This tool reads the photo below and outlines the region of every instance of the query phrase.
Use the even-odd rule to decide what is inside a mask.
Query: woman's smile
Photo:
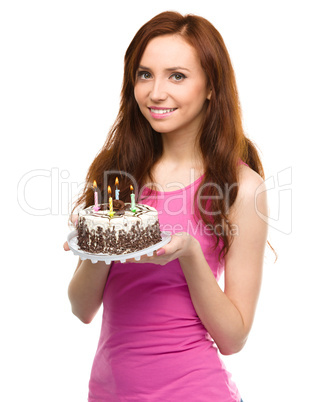
[[[177,108],[167,108],[151,106],[149,107],[148,107],[151,116],[155,119],[160,119],[165,118],[172,115],[175,110],[177,110]]]

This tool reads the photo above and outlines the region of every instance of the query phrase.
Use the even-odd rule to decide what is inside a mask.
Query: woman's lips
[[[161,119],[171,115],[177,108],[166,108],[152,107],[148,107],[149,110],[152,117],[157,119]]]

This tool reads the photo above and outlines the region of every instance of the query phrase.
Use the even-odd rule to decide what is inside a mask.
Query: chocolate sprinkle
[[[112,229],[108,228],[104,233],[102,227],[97,226],[97,229],[90,232],[85,224],[85,217],[80,217],[78,224],[78,239],[77,243],[80,249],[87,252],[95,254],[96,253],[101,253],[110,255],[114,254],[118,255],[135,252],[156,244],[162,240],[158,221],[144,229],[138,222],[132,226],[130,231],[120,230],[118,233],[118,241],[116,235],[115,228]]]

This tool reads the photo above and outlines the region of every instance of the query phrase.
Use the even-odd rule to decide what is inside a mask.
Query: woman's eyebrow
[[[165,69],[167,71],[183,70],[190,71],[190,70],[184,67],[178,66],[174,67],[170,67]],[[142,69],[143,69],[151,71],[151,68],[144,66],[141,65],[137,68]]]
[[[184,67],[179,66],[175,66],[177,67],[166,68],[166,72],[167,71],[183,70],[190,71],[189,69]]]

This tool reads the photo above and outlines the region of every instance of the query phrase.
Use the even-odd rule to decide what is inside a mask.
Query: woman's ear
[[[212,91],[211,89],[210,89],[206,99],[210,100],[211,99]]]

